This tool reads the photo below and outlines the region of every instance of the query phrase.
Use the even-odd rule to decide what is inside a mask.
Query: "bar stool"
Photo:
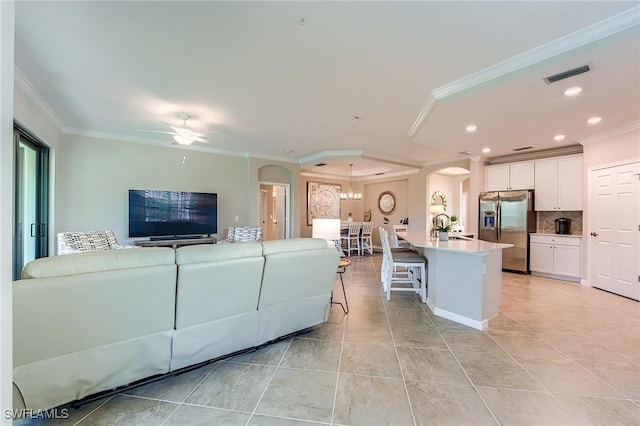
[[[415,252],[403,252],[393,253],[389,245],[388,234],[383,228],[380,232],[383,251],[383,290],[387,296],[387,300],[391,300],[391,291],[411,291],[420,294],[423,303],[426,303],[427,292],[426,291],[426,259]],[[411,287],[403,286],[394,286],[394,284],[411,284]]]
[[[349,308],[343,279],[343,275],[346,271],[347,266],[351,265],[351,260],[347,259],[341,258],[338,263],[338,268],[337,272],[340,277],[343,294],[344,300],[344,306],[342,303],[333,301],[333,289],[332,291],[330,301],[331,304],[336,304],[341,306],[345,314],[349,314]]]

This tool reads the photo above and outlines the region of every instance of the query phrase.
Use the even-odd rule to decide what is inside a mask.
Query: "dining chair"
[[[355,250],[359,257],[361,253],[360,240],[360,232],[362,225],[360,222],[350,222],[349,225],[348,232],[346,236],[341,236],[341,240],[345,245],[345,249],[347,256],[351,256],[351,252]]]
[[[391,291],[410,291],[420,295],[423,303],[426,303],[427,292],[426,273],[427,264],[426,259],[417,253],[409,251],[393,253],[390,246],[387,231],[381,228],[380,233],[383,251],[382,278],[382,284],[387,300],[391,300]],[[394,284],[405,284],[400,286]],[[412,286],[405,286],[409,284]]]
[[[373,252],[373,243],[372,238],[373,226],[371,222],[363,222],[362,225],[360,239],[360,248],[363,255],[367,250],[372,256]]]

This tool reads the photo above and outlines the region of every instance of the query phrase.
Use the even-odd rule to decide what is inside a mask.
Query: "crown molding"
[[[581,29],[501,62],[448,84],[435,89],[432,95],[438,100],[445,98],[539,63],[578,48],[603,39],[640,24],[640,5],[632,8]]]
[[[577,144],[562,147],[542,150],[512,154],[490,158],[488,164],[492,165],[523,161],[533,160],[537,159],[570,155],[582,154],[583,150],[582,145]]]
[[[381,175],[374,175],[363,177],[356,179],[352,179],[353,182],[361,182],[377,180],[387,180],[388,178],[392,178],[405,176],[419,173],[419,169],[404,170],[406,171],[391,172],[385,173]],[[300,176],[322,179],[338,180],[343,181],[349,181],[348,177],[341,175],[326,173],[310,172],[306,171],[302,171]]]
[[[61,130],[65,127],[62,121],[54,111],[40,95],[27,78],[20,70],[17,66],[14,65],[14,86],[18,88],[36,107],[39,110],[57,126],[58,130]]]
[[[144,144],[164,148],[180,149],[198,151],[234,157],[263,159],[288,163],[297,164],[297,160],[289,158],[249,152],[242,152],[234,151],[212,147],[199,144],[194,144],[186,146],[175,144],[167,144],[166,140],[155,139],[136,137],[122,135],[76,128],[66,127],[61,130],[61,133],[66,134],[104,140]]]
[[[437,102],[437,100],[432,91],[429,96],[418,116],[411,127],[408,133],[409,137],[413,137],[420,129],[427,118],[435,107]]]
[[[579,139],[578,142],[582,145],[588,145],[594,143],[635,130],[640,129],[640,120],[636,120],[620,126],[592,136],[583,139]]]
[[[348,158],[350,157],[361,158],[363,154],[363,150],[342,150],[340,151],[323,151],[313,154],[299,158],[297,162],[300,165],[314,164],[326,158]]]
[[[414,137],[437,104],[439,100],[449,97],[537,64],[575,49],[606,38],[640,24],[640,6],[636,6],[557,39],[503,61],[432,90],[423,108],[408,132],[410,137]]]
[[[479,156],[471,155],[458,155],[456,156],[448,157],[440,159],[422,162],[420,165],[422,168],[426,167],[448,163],[469,160],[473,158]]]

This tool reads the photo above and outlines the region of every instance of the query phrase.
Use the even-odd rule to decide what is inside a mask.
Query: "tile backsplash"
[[[567,218],[571,220],[570,234],[575,235],[582,235],[582,211],[539,211],[537,214],[537,232],[544,233],[555,233],[555,219],[560,218]]]

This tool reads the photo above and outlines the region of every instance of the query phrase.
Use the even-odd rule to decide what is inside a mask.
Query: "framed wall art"
[[[314,218],[323,219],[340,219],[340,197],[341,185],[313,182],[309,181],[307,184],[307,225],[311,226]]]

